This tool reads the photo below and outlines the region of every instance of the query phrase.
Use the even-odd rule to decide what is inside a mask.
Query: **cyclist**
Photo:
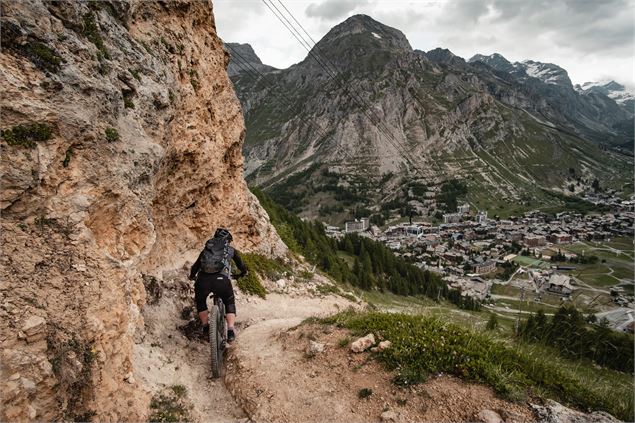
[[[241,259],[238,251],[229,245],[233,239],[231,233],[226,229],[218,227],[213,238],[208,241],[205,247],[192,267],[189,276],[190,280],[195,280],[195,297],[197,309],[205,334],[208,330],[208,313],[206,299],[211,292],[221,298],[226,308],[227,334],[227,341],[231,343],[235,340],[235,334],[234,325],[236,310],[234,294],[230,278],[231,274],[231,266],[230,259],[234,261],[241,273],[236,277],[239,278],[248,274],[248,270]],[[202,268],[202,264],[206,259],[214,254],[212,250],[213,245],[224,245],[222,252],[222,266],[216,271],[207,273]]]

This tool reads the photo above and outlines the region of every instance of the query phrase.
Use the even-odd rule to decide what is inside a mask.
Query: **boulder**
[[[27,336],[30,336],[38,333],[44,330],[46,323],[45,319],[39,316],[31,315],[33,316],[28,317],[23,325],[22,330]]]
[[[371,351],[374,352],[381,352],[391,347],[392,345],[393,344],[389,341],[383,341],[379,343],[378,346],[371,348]]]
[[[325,344],[313,341],[310,341],[309,346],[307,350],[308,353],[314,355],[323,352],[325,348]]]
[[[381,421],[384,422],[398,422],[400,421],[400,417],[396,412],[389,410],[388,411],[384,411],[381,415]]]
[[[375,344],[375,336],[371,333],[363,337],[358,339],[351,344],[351,351],[356,353],[360,353],[364,351],[370,347]]]
[[[496,412],[492,410],[486,409],[479,412],[476,417],[478,422],[479,421],[485,423],[504,423],[504,422],[500,415]]]
[[[611,415],[605,412],[598,412],[598,411],[587,414],[567,407],[553,400],[546,400],[543,405],[530,404],[535,417],[540,421],[546,423],[593,423],[618,422],[620,421]]]

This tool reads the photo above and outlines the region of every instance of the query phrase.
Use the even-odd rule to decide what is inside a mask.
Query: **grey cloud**
[[[634,4],[632,0],[607,0],[603,1],[589,0],[464,0],[446,3],[442,23],[451,24],[484,33],[502,33],[521,42],[538,36],[547,37],[556,45],[574,50],[584,54],[597,53],[599,49],[605,52],[632,49],[634,32],[632,17]]]
[[[373,18],[383,23],[405,32],[419,27],[426,22],[427,17],[425,13],[411,9],[404,11],[380,11],[373,14]]]
[[[345,17],[350,12],[360,6],[364,6],[372,3],[368,0],[349,0],[345,1],[339,0],[327,0],[320,4],[312,3],[306,8],[305,13],[308,17],[314,17],[326,20],[336,20]]]

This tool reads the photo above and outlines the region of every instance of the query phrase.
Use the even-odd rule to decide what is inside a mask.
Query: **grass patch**
[[[489,385],[502,397],[513,400],[521,400],[530,395],[552,398],[579,408],[606,411],[622,419],[633,421],[632,384],[628,398],[619,398],[614,391],[598,390],[563,371],[549,356],[533,355],[520,348],[513,348],[487,334],[469,330],[430,317],[371,312],[358,314],[348,311],[321,321],[349,328],[356,336],[372,332],[392,342],[393,347],[382,352],[377,357],[391,369],[398,369],[398,375],[394,383],[405,385],[422,382],[428,374],[443,372],[455,375],[470,381]]]
[[[373,394],[373,390],[370,388],[363,388],[358,391],[358,396],[360,399],[364,399],[368,398]]]
[[[119,140],[120,136],[118,132],[115,128],[110,127],[105,129],[105,133],[106,139],[109,142],[114,142]]]
[[[551,265],[548,263],[539,259],[533,257],[517,255],[512,261],[513,261],[520,264],[524,266],[538,267],[543,268],[549,268]]]
[[[16,146],[16,145],[28,148],[33,148],[36,146],[36,142],[41,142],[50,139],[52,135],[52,129],[47,123],[34,123],[17,125],[10,128],[1,130],[0,135],[9,145]]]
[[[322,295],[339,295],[341,292],[340,288],[335,285],[331,284],[321,284],[316,287],[318,293]]]
[[[150,405],[150,414],[148,418],[150,422],[188,422],[192,420],[190,413],[190,407],[185,400],[186,388],[181,385],[174,385],[167,389],[154,395],[151,400]]]
[[[349,344],[351,340],[351,338],[347,336],[348,337],[341,338],[338,342],[338,347],[341,348],[346,348]]]

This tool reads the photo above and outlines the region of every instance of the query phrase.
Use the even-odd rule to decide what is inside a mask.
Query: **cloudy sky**
[[[426,51],[438,47],[443,47],[466,59],[477,53],[486,54],[498,52],[512,62],[527,59],[555,63],[566,69],[574,83],[611,79],[635,88],[634,43],[635,0],[420,0],[416,1],[344,0],[281,0],[315,40],[319,40],[331,28],[353,14],[366,14],[383,23],[403,31],[414,48]],[[303,59],[307,53],[265,5],[262,0],[213,0],[218,32],[225,41],[251,44],[264,63],[280,68],[284,68]],[[266,0],[281,9],[279,0]]]

